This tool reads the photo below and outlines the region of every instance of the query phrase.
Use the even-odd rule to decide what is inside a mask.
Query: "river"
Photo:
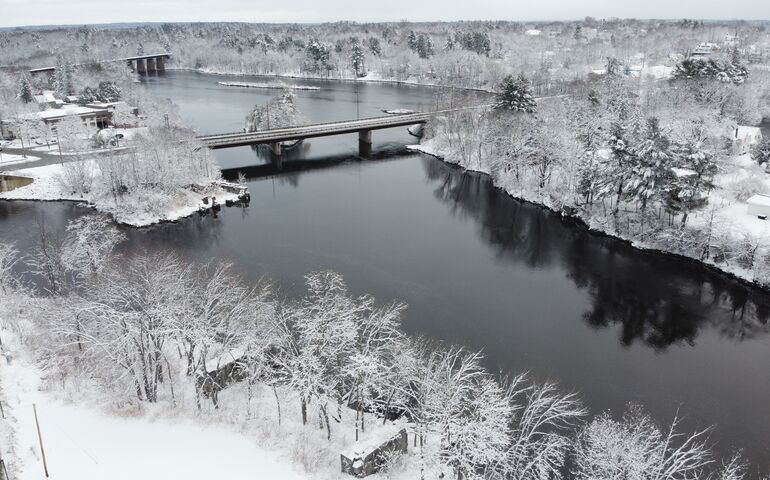
[[[538,207],[515,200],[493,187],[487,176],[462,171],[433,158],[405,153],[401,144],[416,141],[403,129],[374,131],[375,160],[358,160],[356,135],[309,140],[290,155],[299,167],[290,173],[249,179],[252,200],[249,208],[225,208],[218,217],[194,218],[141,230],[127,230],[129,240],[122,250],[169,248],[195,259],[223,258],[232,261],[247,278],[271,277],[289,297],[303,292],[302,276],[311,270],[330,269],[342,272],[354,293],[371,293],[381,300],[399,299],[409,304],[404,319],[405,331],[484,350],[490,368],[511,372],[529,370],[536,379],[558,381],[565,389],[578,390],[593,414],[610,409],[619,416],[627,402],[641,403],[660,422],[669,422],[678,409],[688,430],[715,425],[711,439],[721,453],[740,447],[757,468],[770,471],[770,296],[689,261],[638,251],[621,242],[588,232],[585,228]],[[146,80],[149,90],[178,104],[180,115],[203,133],[240,130],[243,118],[254,103],[266,101],[275,91],[219,86],[217,80],[252,80],[179,71]],[[378,115],[383,108],[426,109],[435,104],[436,88],[397,85],[295,80],[290,82],[321,87],[319,91],[298,91],[299,108],[311,122],[353,118]],[[14,240],[26,245],[35,228],[35,218],[44,213],[57,227],[84,211],[71,204],[16,202],[0,202],[0,241]],[[264,155],[249,148],[215,151],[225,169],[264,163]],[[266,173],[268,166],[248,170],[250,175]]]

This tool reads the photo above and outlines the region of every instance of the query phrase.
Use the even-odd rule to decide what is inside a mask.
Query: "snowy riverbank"
[[[401,80],[383,77],[377,72],[369,72],[365,77],[356,77],[352,75],[332,77],[317,75],[311,75],[297,72],[289,73],[278,73],[262,74],[235,70],[229,71],[207,68],[201,68],[167,67],[166,70],[171,71],[190,71],[204,74],[224,76],[243,76],[267,78],[280,78],[334,81],[378,83],[437,88],[451,88],[457,90],[479,92],[491,94],[497,93],[496,89],[490,88],[458,87],[434,82],[428,82],[415,78],[410,78]]]
[[[175,221],[212,208],[212,201],[204,202],[204,197],[215,197],[218,205],[228,202],[237,202],[241,194],[245,193],[245,189],[239,185],[218,181],[205,185],[177,189],[169,201],[161,202],[150,208],[146,208],[147,202],[133,203],[127,200],[118,200],[108,195],[99,195],[94,193],[76,194],[66,188],[62,178],[65,173],[63,165],[50,165],[48,166],[12,171],[10,175],[29,178],[33,180],[31,184],[6,192],[0,192],[0,200],[57,201],[69,201],[82,202],[101,212],[110,214],[117,223],[135,227],[144,227],[159,223]],[[88,160],[84,162],[94,162],[94,160]]]
[[[268,478],[292,480],[353,478],[340,472],[340,453],[359,450],[366,445],[376,445],[406,426],[404,420],[384,423],[373,416],[368,418],[365,431],[358,431],[358,441],[354,428],[335,428],[332,438],[315,424],[303,425],[293,402],[293,393],[282,386],[274,390],[257,384],[251,392],[242,383],[220,393],[218,409],[205,399],[201,409],[197,408],[191,379],[184,376],[184,365],[172,362],[175,396],[155,403],[124,401],[97,393],[99,388],[86,378],[60,378],[40,363],[39,353],[30,348],[30,339],[38,336],[35,327],[21,311],[31,312],[26,303],[30,299],[16,293],[5,297],[0,289],[0,296],[17,308],[13,317],[0,314],[0,335],[3,341],[0,362],[0,396],[5,416],[0,425],[0,458],[4,459],[11,479],[28,480],[43,478],[44,467],[33,407],[37,410],[47,467],[52,478],[94,480],[108,478],[118,480],[136,478],[137,474],[150,479],[184,478],[188,480]],[[406,455],[385,475],[374,475],[368,478],[410,479],[418,476],[417,453]],[[354,425],[356,412],[349,408],[334,409],[334,424]]]
[[[698,228],[708,222],[719,223],[723,230],[729,230],[736,243],[748,236],[757,242],[756,256],[770,253],[770,222],[747,214],[748,203],[734,200],[724,189],[755,176],[757,167],[747,155],[731,158],[732,169],[719,175],[715,179],[716,188],[709,196],[709,204],[712,208],[690,213],[688,228]],[[710,258],[706,260],[686,255],[671,248],[665,248],[666,244],[646,242],[610,231],[605,227],[606,225],[586,216],[579,210],[569,212],[549,201],[548,197],[534,194],[530,191],[506,188],[493,178],[494,185],[514,198],[538,205],[566,217],[579,221],[592,231],[624,241],[640,250],[675,256],[695,262],[760,288],[768,288],[767,284],[759,279],[757,269],[746,269],[735,263],[729,264],[715,261]],[[415,145],[408,145],[407,149],[429,155],[469,171],[481,173],[492,176],[489,167],[481,164],[467,166],[451,160],[450,150],[432,138]],[[770,179],[763,178],[759,180],[770,192]]]

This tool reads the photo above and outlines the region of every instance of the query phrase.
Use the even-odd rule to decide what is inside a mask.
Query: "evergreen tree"
[[[620,71],[621,65],[620,61],[616,58],[612,57],[607,57],[606,67],[607,77],[614,77],[618,75]]]
[[[53,77],[53,89],[56,95],[60,98],[64,98],[72,93],[72,76],[74,68],[73,66],[59,57]]]
[[[662,132],[657,118],[653,117],[648,119],[646,131],[643,138],[634,150],[634,157],[635,163],[630,170],[631,176],[628,185],[628,192],[634,199],[640,203],[643,215],[650,201],[662,199],[673,182],[673,173],[671,169],[677,162],[677,153],[673,144]]]
[[[34,99],[34,97],[31,84],[28,77],[24,73],[19,77],[18,96],[22,102],[27,103],[31,103]]]
[[[530,113],[534,113],[536,109],[536,105],[529,82],[523,74],[516,77],[509,75],[504,78],[499,87],[500,91],[497,95],[497,99],[496,108]]]
[[[668,206],[671,210],[683,212],[681,223],[682,227],[686,224],[689,210],[704,203],[707,194],[715,185],[713,180],[718,170],[714,155],[702,145],[706,139],[706,134],[700,126],[696,126],[691,135],[680,145],[677,157],[684,171],[679,173],[673,180],[672,191],[668,198]]]
[[[354,72],[357,77],[362,77],[366,75],[365,68],[365,60],[363,48],[358,44],[354,44],[351,50],[351,62]]]
[[[751,153],[751,158],[755,161],[760,165],[770,165],[770,139],[764,139],[762,142],[752,148]]]
[[[382,53],[380,42],[378,38],[374,37],[369,37],[368,42],[368,47],[371,53],[375,56],[380,56]]]
[[[117,85],[113,82],[104,81],[100,83],[96,92],[97,99],[102,102],[115,102],[121,99],[121,94],[120,90]]]
[[[410,31],[407,38],[407,44],[410,49],[414,51],[416,51],[417,47],[417,39],[418,39],[417,35],[414,31]]]
[[[86,87],[78,93],[78,104],[84,105],[96,102],[98,99],[97,91],[91,87]]]
[[[416,52],[420,58],[426,59],[434,54],[433,44],[431,39],[429,35],[425,34],[420,34],[418,37],[416,47]]]

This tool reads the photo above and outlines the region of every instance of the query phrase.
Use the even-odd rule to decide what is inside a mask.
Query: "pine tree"
[[[662,132],[657,118],[653,117],[648,119],[646,131],[644,137],[634,151],[634,157],[635,163],[630,170],[631,174],[628,191],[632,197],[641,203],[642,215],[642,222],[644,222],[644,214],[649,203],[657,199],[662,199],[673,182],[673,174],[671,167],[676,166],[677,156],[673,143]]]
[[[354,72],[357,77],[362,77],[366,75],[365,68],[365,61],[364,52],[360,45],[356,43],[353,46],[351,50],[351,62]]]
[[[752,148],[751,154],[751,158],[755,161],[760,165],[770,165],[770,139],[764,139],[762,142]]]
[[[496,108],[519,112],[535,113],[536,105],[529,82],[522,73],[517,78],[512,75],[506,76],[500,84],[500,91],[497,95],[497,101]]]
[[[115,102],[121,99],[121,93],[119,88],[114,82],[110,82],[104,81],[99,84],[96,94],[97,99],[102,102]]]
[[[53,80],[53,87],[54,91],[59,98],[64,98],[72,93],[72,80],[73,66],[60,58],[57,64]]]
[[[32,88],[31,84],[28,77],[24,73],[19,78],[18,97],[25,103],[31,103],[34,99]]]

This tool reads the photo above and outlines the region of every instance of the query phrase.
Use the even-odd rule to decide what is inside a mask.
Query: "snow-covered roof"
[[[58,102],[54,95],[54,92],[50,90],[45,90],[38,95],[34,95],[34,99],[36,103],[53,103]]]
[[[759,142],[762,138],[762,133],[760,127],[744,126],[737,126],[735,132],[735,139],[745,141],[752,141]]]
[[[686,168],[673,167],[671,170],[674,174],[676,176],[680,178],[685,177],[691,176],[696,174],[697,173],[693,170]]]
[[[612,152],[610,149],[600,149],[596,151],[596,153],[600,158],[607,159],[611,158]]]
[[[770,207],[770,195],[760,194],[756,194],[748,199],[747,202],[750,205],[761,206],[765,206]]]
[[[20,115],[19,118],[24,119],[32,119],[53,120],[63,118],[70,115],[80,116],[81,117],[99,113],[103,113],[107,110],[103,108],[94,108],[90,107],[66,104],[61,108],[52,108],[37,112]]]
[[[525,34],[531,36],[536,36],[541,35],[542,31],[537,29],[530,29],[525,31]]]

